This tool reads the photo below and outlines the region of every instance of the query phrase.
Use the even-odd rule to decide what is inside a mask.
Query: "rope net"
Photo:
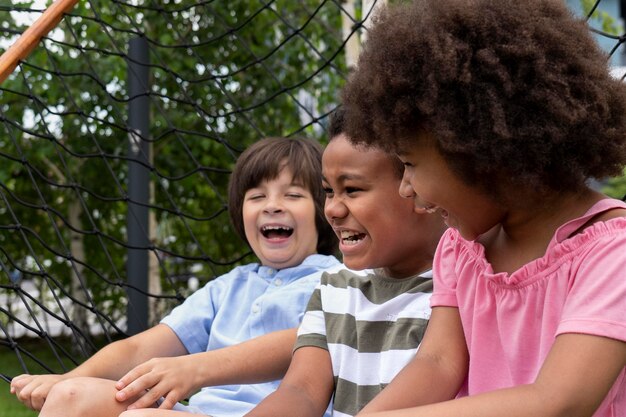
[[[239,264],[255,261],[248,247],[236,236],[228,221],[226,187],[231,167],[242,149],[264,136],[311,136],[323,141],[327,115],[336,107],[338,92],[355,57],[372,5],[362,1],[324,0],[192,1],[180,0],[90,0],[79,2],[0,85],[0,300],[0,352],[2,377],[7,380],[19,373],[66,372],[109,341],[129,335],[132,319],[143,314],[133,301],[147,295],[150,326],[193,290]],[[0,5],[0,49],[6,50],[45,9],[40,2],[24,1]],[[597,34],[611,43],[610,52],[616,57],[622,38],[601,26]],[[147,283],[133,281],[143,273]]]

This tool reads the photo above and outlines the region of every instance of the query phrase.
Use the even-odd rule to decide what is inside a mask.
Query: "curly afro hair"
[[[356,68],[342,91],[346,132],[351,140],[392,150],[402,149],[427,136],[434,137],[438,148],[454,171],[468,184],[478,186],[491,196],[503,198],[510,187],[518,187],[535,192],[579,191],[588,178],[600,178],[619,174],[626,161],[626,86],[609,75],[607,57],[597,46],[585,22],[574,17],[561,0],[418,0],[394,5],[382,10],[369,34]]]
[[[345,112],[342,106],[338,106],[330,115],[327,132],[329,142],[340,135],[345,133]],[[404,165],[400,159],[394,154],[389,153],[389,159],[393,166],[394,172],[399,179],[402,179],[404,171]]]

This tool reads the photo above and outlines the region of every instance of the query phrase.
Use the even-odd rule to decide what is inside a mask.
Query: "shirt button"
[[[282,280],[280,279],[276,279],[274,282],[275,285],[277,286],[281,286],[282,284]]]
[[[258,313],[260,309],[258,305],[256,304],[255,303],[252,307],[252,312],[254,313]]]
[[[276,270],[271,268],[268,268],[267,271],[268,274],[271,275],[275,274]]]

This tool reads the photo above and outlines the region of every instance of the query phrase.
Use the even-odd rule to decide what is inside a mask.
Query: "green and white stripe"
[[[353,416],[387,385],[415,354],[424,333],[430,314],[429,300],[432,289],[432,275],[430,271],[421,275],[403,279],[395,279],[384,276],[377,271],[358,272],[343,270],[337,273],[324,273],[319,286],[313,294],[298,333],[296,347],[311,346],[327,349],[331,357],[336,386],[334,397],[334,416]]]

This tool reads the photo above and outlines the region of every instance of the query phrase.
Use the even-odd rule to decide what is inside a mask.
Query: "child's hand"
[[[36,411],[41,410],[51,388],[58,382],[66,378],[62,375],[35,375],[23,374],[13,378],[10,387],[10,393],[16,395],[17,399],[26,406]]]
[[[190,354],[185,356],[151,359],[131,370],[118,381],[115,386],[120,391],[116,393],[116,400],[122,402],[137,395],[141,397],[131,405],[127,409],[144,408],[150,407],[156,402],[163,398],[159,408],[170,409],[179,401],[187,398],[199,388],[194,383],[198,368],[194,363]]]

